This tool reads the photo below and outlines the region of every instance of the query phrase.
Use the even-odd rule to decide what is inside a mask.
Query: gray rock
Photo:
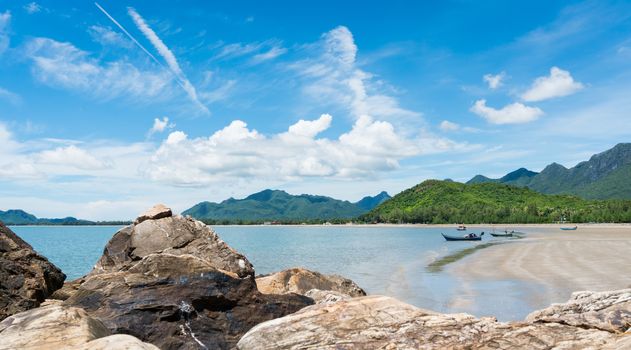
[[[142,214],[138,216],[134,223],[134,224],[138,224],[146,220],[154,220],[167,217],[171,217],[172,213],[171,209],[162,204],[157,204]]]
[[[4,319],[10,315],[37,307],[42,302],[56,290],[62,287],[65,276],[60,269],[51,263],[44,257],[35,252],[29,244],[24,241],[8,228],[0,222],[0,320]]]
[[[158,219],[148,219],[136,224],[128,226],[118,231],[108,243],[105,248],[104,253],[90,274],[94,274],[124,270],[147,255],[159,253],[165,253],[173,255],[187,254],[196,256],[218,269],[236,274],[240,277],[254,276],[254,269],[246,257],[234,250],[221,240],[211,228],[199,221],[177,215]]]

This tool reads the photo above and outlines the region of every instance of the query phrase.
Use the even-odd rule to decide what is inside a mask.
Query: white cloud
[[[168,73],[162,71],[140,70],[130,63],[123,60],[107,62],[101,62],[90,57],[88,53],[77,48],[69,43],[60,42],[46,38],[36,38],[29,41],[25,48],[25,53],[33,62],[32,72],[36,79],[47,85],[81,91],[102,99],[110,99],[120,97],[147,99],[165,98],[171,95],[171,78]]]
[[[530,89],[522,94],[521,98],[525,101],[540,101],[552,98],[570,95],[584,88],[583,84],[575,81],[568,71],[563,70],[557,67],[551,67],[549,76],[541,77],[537,78],[533,83]]]
[[[307,96],[314,99],[321,104],[335,103],[348,111],[353,118],[357,119],[363,116],[380,119],[387,119],[392,122],[411,121],[417,123],[421,121],[421,113],[405,109],[400,107],[397,99],[385,93],[387,83],[376,79],[374,75],[357,68],[357,56],[358,50],[352,34],[348,28],[340,26],[322,35],[321,40],[307,47],[307,58],[288,66],[299,72],[300,76],[306,80],[303,91]]]
[[[168,129],[171,129],[175,127],[175,123],[169,123],[169,118],[167,117],[163,117],[162,119],[156,118],[154,118],[154,122],[152,127],[149,131],[148,133],[149,137],[155,133],[159,133],[163,132]]]
[[[3,13],[0,13],[0,56],[4,53],[9,46],[10,40],[8,32],[8,29],[11,18],[11,14],[8,10]]]
[[[544,114],[542,110],[536,107],[531,107],[518,103],[509,104],[500,109],[495,109],[486,105],[486,100],[482,99],[475,102],[474,106],[470,107],[470,111],[484,118],[489,122],[495,124],[511,124],[526,123],[537,119]]]
[[[101,26],[97,25],[93,25],[88,28],[88,32],[94,41],[99,43],[104,46],[113,46],[125,48],[131,48],[133,44],[131,41],[119,33],[114,31],[109,27]]]
[[[483,80],[487,83],[489,88],[492,89],[496,89],[502,86],[503,85],[503,81],[506,77],[505,71],[495,75],[489,74],[487,74],[483,76]]]
[[[41,11],[42,9],[42,7],[38,4],[36,2],[32,2],[28,4],[27,3],[24,7],[24,10],[29,14],[33,14]]]
[[[286,53],[288,49],[278,46],[274,46],[267,51],[253,56],[252,61],[252,63],[258,63],[274,59]]]
[[[460,125],[452,122],[445,120],[441,122],[439,128],[443,131],[456,131],[460,129]]]
[[[74,167],[74,168],[88,170],[96,170],[111,167],[110,162],[99,159],[94,156],[85,150],[74,145],[72,145],[65,147],[60,147],[50,150],[43,151],[35,156],[38,162],[45,164],[49,164]]]
[[[22,100],[20,96],[21,95],[19,95],[1,87],[0,88],[0,99],[3,99],[15,105],[20,104]]]
[[[147,178],[180,186],[199,186],[226,181],[234,182],[242,179],[273,180],[288,180],[307,177],[319,177],[349,179],[368,178],[382,172],[397,169],[401,159],[418,155],[443,151],[463,147],[449,140],[426,136],[406,137],[397,132],[393,125],[384,121],[376,121],[367,116],[360,117],[349,131],[341,135],[336,139],[320,138],[316,136],[330,127],[332,120],[331,115],[323,114],[320,118],[311,121],[301,120],[290,126],[286,132],[268,136],[248,128],[245,122],[237,120],[208,137],[190,138],[181,131],[172,132],[151,158],[150,165],[144,169]]]
[[[127,9],[130,16],[131,16],[138,28],[152,44],[166,62],[170,70],[174,73],[182,87],[188,95],[191,100],[205,113],[209,113],[208,108],[199,101],[195,87],[190,82],[181,69],[177,60],[172,52],[157,35],[146,23],[142,17],[131,7]]]

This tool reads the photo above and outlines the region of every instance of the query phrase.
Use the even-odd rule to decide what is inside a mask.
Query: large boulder
[[[35,252],[31,246],[0,222],[0,321],[13,314],[37,307],[43,301],[56,290],[62,287],[65,276],[60,269],[51,263],[44,257]]]
[[[554,304],[547,308],[536,311],[527,316],[526,321],[533,323],[560,323],[585,328],[592,328],[599,329],[611,332],[625,332],[631,329],[631,289],[623,289],[623,290],[599,292],[582,291],[573,293],[569,301],[565,303]]]
[[[159,211],[155,207],[140,215],[136,220],[137,224],[130,225],[118,231],[106,245],[104,253],[90,274],[95,274],[123,270],[150,254],[165,253],[175,255],[189,254],[206,261],[216,268],[237,274],[239,277],[254,276],[254,269],[246,257],[234,250],[221,240],[213,230],[202,222],[180,216],[172,216],[170,209]]]
[[[498,322],[493,318],[479,318],[466,314],[441,314],[420,309],[389,297],[379,296],[369,296],[344,300],[331,304],[320,304],[307,307],[293,314],[257,325],[242,337],[237,345],[237,349],[295,349],[299,348],[338,349],[485,349],[493,348],[506,349],[595,348],[608,347],[615,348],[628,343],[630,337],[594,328],[577,327],[559,323],[527,322],[507,323]]]
[[[213,231],[200,222],[179,216],[172,216],[155,219],[148,219],[120,230],[107,245],[103,256],[93,271],[83,278],[75,292],[63,304],[83,308],[92,316],[100,320],[113,333],[129,334],[164,349],[224,349],[233,348],[242,335],[256,324],[292,313],[313,303],[313,299],[298,295],[264,295],[257,290],[252,266],[246,258],[221,241]]]
[[[260,292],[267,294],[281,294],[294,293],[304,295],[311,290],[327,291],[331,291],[352,297],[366,296],[366,292],[351,280],[337,275],[327,275],[301,268],[293,268],[270,274],[258,276],[255,281]]]
[[[90,349],[95,350],[99,349],[154,350],[159,349],[151,344],[144,343],[131,336],[111,336],[109,330],[98,320],[90,316],[83,309],[63,306],[57,303],[12,315],[0,323],[0,350],[19,349],[47,350],[66,349]]]

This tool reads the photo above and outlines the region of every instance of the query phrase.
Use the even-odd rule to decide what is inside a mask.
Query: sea
[[[538,286],[515,280],[489,280],[474,282],[461,280],[447,268],[440,271],[428,269],[428,265],[436,260],[473,246],[504,238],[484,238],[482,242],[446,242],[440,233],[456,234],[455,228],[385,226],[378,225],[356,226],[323,225],[319,226],[212,226],[218,235],[232,247],[246,256],[254,266],[256,274],[265,274],[293,267],[302,267],[328,274],[338,274],[353,280],[369,294],[387,295],[425,309],[446,313],[466,312],[478,316],[496,316],[500,321],[521,320],[531,311],[548,305],[538,305],[528,302],[527,292]],[[122,226],[14,226],[10,228],[62,270],[70,281],[89,272],[102,254],[106,243]],[[481,232],[485,228],[475,228]]]

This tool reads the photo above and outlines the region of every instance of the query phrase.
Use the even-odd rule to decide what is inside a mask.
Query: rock
[[[0,221],[0,321],[15,313],[35,308],[56,290],[61,287],[66,276],[54,265],[45,258],[34,251],[31,246],[20,238]]]
[[[142,214],[138,216],[134,223],[134,224],[138,224],[146,220],[154,220],[172,216],[172,212],[171,209],[162,204],[157,204]]]
[[[625,289],[616,291],[596,292],[583,291],[573,293],[570,299],[567,303],[559,304],[554,304],[545,309],[536,311],[527,316],[526,321],[533,323],[540,322],[565,324],[583,328],[593,328],[613,332],[625,332],[629,330],[631,326],[631,289]]]
[[[9,317],[0,323],[0,350],[17,349],[61,349],[73,347],[110,334],[109,330],[99,321],[89,316],[86,311],[79,308],[56,305],[51,305],[19,313]]]
[[[71,297],[77,291],[80,286],[85,280],[83,277],[74,280],[65,282],[62,287],[50,295],[51,299],[61,300],[65,300]]]
[[[323,291],[332,291],[353,297],[365,296],[366,292],[351,280],[337,275],[327,275],[301,268],[294,268],[270,274],[257,277],[256,282],[258,288],[262,293],[269,294],[280,294],[295,293],[305,295],[309,290],[316,289]]]
[[[118,231],[108,243],[105,248],[104,253],[90,274],[94,274],[124,270],[146,256],[158,253],[166,253],[174,255],[188,254],[193,255],[209,263],[217,269],[235,273],[240,277],[254,276],[254,269],[246,257],[231,248],[217,236],[215,232],[206,225],[199,221],[177,215],[156,219],[148,219],[136,224],[128,226]]]
[[[478,318],[465,314],[441,314],[420,309],[389,297],[379,296],[369,296],[342,300],[332,304],[320,304],[307,307],[291,315],[259,324],[246,333],[237,344],[237,349],[291,349],[306,348],[329,349],[476,349],[544,349],[557,348],[561,349],[596,348],[624,345],[629,337],[597,329],[586,329],[558,323],[529,323],[525,322],[509,323],[498,322],[493,318]]]
[[[83,280],[76,291],[65,301],[63,305],[83,308],[92,316],[100,320],[113,333],[129,334],[164,349],[224,349],[233,348],[242,335],[255,325],[262,322],[287,315],[314,303],[311,298],[295,294],[283,295],[264,295],[257,290],[252,266],[243,255],[239,254],[218,238],[214,232],[201,222],[179,216],[149,219],[122,229],[113,236],[96,266]]]
[[[312,289],[307,291],[304,295],[314,300],[316,304],[329,304],[337,302],[341,300],[347,300],[351,298],[349,295],[342,293],[328,290],[324,291],[317,289]]]
[[[144,350],[160,350],[159,348],[151,344],[143,342],[133,336],[120,334],[116,334],[91,341],[73,348],[71,350]]]

